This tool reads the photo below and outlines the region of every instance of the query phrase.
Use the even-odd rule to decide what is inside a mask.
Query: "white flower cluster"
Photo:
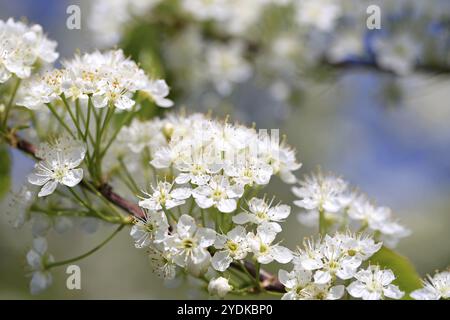
[[[385,245],[393,247],[397,244],[398,240],[409,235],[410,231],[393,219],[390,208],[384,207],[376,207],[369,201],[365,195],[358,194],[350,189],[348,183],[339,177],[331,175],[324,175],[320,172],[306,177],[300,181],[298,186],[292,188],[293,193],[301,199],[294,201],[294,204],[304,209],[298,216],[299,221],[305,225],[312,227],[316,227],[319,222],[319,216],[321,211],[325,219],[327,226],[332,230],[336,230],[343,225],[357,230],[366,231],[375,234],[377,240],[383,241]]]
[[[309,240],[305,242],[304,248],[300,249],[295,255],[293,261],[294,267],[291,273],[280,269],[279,274],[280,281],[285,287],[287,292],[282,298],[289,300],[299,300],[318,299],[333,300],[342,298],[345,292],[345,286],[344,281],[356,278],[346,288],[348,293],[353,297],[368,300],[377,300],[386,298],[400,299],[403,295],[399,288],[391,283],[395,278],[391,270],[381,270],[376,266],[370,266],[366,269],[361,268],[362,263],[368,259],[381,248],[382,243],[376,243],[372,238],[350,233],[337,233],[332,237],[328,235],[318,241]]]
[[[444,271],[442,272],[437,272],[433,277],[429,276],[423,282],[424,288],[415,290],[411,293],[411,297],[417,300],[431,300],[450,299],[450,271]]]
[[[136,104],[134,93],[138,92],[152,100],[160,107],[169,107],[173,105],[172,101],[166,98],[169,92],[169,88],[164,80],[150,80],[135,62],[125,57],[122,50],[113,50],[102,53],[98,51],[75,56],[72,60],[63,62],[64,69],[56,69],[35,77],[26,82],[19,93],[21,98],[17,104],[35,110],[42,108],[46,104],[58,100],[63,96],[74,100],[79,99],[86,102],[89,96],[92,97],[93,106],[97,108],[103,108],[110,105],[122,110],[129,110]]]
[[[198,206],[204,209],[216,206],[220,212],[231,212],[236,210],[237,200],[243,196],[246,187],[267,185],[273,175],[279,175],[284,182],[291,183],[296,181],[295,177],[292,172],[300,168],[300,164],[296,161],[294,150],[272,137],[262,134],[258,135],[257,130],[210,119],[200,114],[194,114],[186,117],[172,115],[163,120],[158,119],[145,122],[136,121],[122,131],[120,138],[135,152],[139,152],[145,147],[149,147],[152,157],[151,164],[157,169],[166,169],[171,168],[175,170],[175,183],[181,185],[190,183],[192,188],[192,194]]]
[[[184,199],[188,193],[182,188],[173,190],[172,194],[185,194],[181,197],[175,197],[169,193],[171,185],[167,183],[160,183],[159,189],[155,189],[155,193],[152,198],[141,201],[140,205],[146,209],[142,218],[137,218],[130,234],[134,239],[136,248],[150,248],[152,262],[163,266],[163,269],[158,269],[156,273],[168,279],[175,277],[175,265],[184,268],[194,275],[198,275],[207,270],[210,265],[217,271],[222,272],[228,269],[233,261],[239,262],[246,258],[248,254],[252,253],[257,261],[262,264],[268,264],[275,260],[280,263],[287,263],[291,261],[293,256],[290,250],[274,242],[277,233],[281,231],[281,227],[277,223],[264,221],[259,224],[255,232],[249,232],[242,226],[238,225],[226,234],[218,234],[212,229],[204,227],[198,227],[194,218],[186,214],[181,215],[174,230],[170,231],[168,220],[166,213],[171,208],[184,203]],[[210,248],[215,249],[215,254],[211,259]],[[266,204],[262,210],[270,210]],[[164,192],[159,191],[164,187],[168,188]],[[262,199],[253,199],[259,203]],[[284,213],[282,217],[288,217]]]
[[[28,26],[22,22],[14,21],[11,17],[6,22],[0,19],[0,83],[5,83],[13,74],[19,78],[24,79],[29,77],[39,63],[44,64],[48,64],[52,63],[58,58],[58,54],[55,50],[57,44],[46,37],[40,25],[36,25]]]
[[[50,144],[42,143],[36,153],[36,156],[42,160],[36,163],[34,171],[28,176],[28,182],[34,185],[43,186],[38,194],[38,198],[52,194],[60,183],[68,187],[75,187],[83,178],[83,169],[79,167],[85,157],[86,151],[86,147],[80,142],[72,139],[66,136],[62,136]]]

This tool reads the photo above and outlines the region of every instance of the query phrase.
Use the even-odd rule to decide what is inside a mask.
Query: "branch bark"
[[[126,213],[136,217],[142,217],[143,213],[140,207],[136,204],[129,201],[113,191],[113,187],[106,183],[97,187],[97,190],[110,202],[120,208]],[[36,160],[40,160],[36,155],[37,148],[33,144],[14,133],[6,134],[6,141],[13,147],[32,157]],[[285,292],[284,286],[279,281],[276,276],[262,269],[260,271],[259,279],[261,283],[261,287],[265,290],[277,292]],[[256,275],[256,269],[252,262],[245,261],[245,267],[248,271],[248,272],[254,276]],[[80,183],[81,187],[92,192],[85,182]],[[232,264],[232,268],[241,269],[240,264]]]

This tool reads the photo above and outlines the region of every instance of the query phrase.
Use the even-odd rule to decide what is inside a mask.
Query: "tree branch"
[[[109,201],[129,214],[136,217],[142,217],[143,213],[140,207],[136,204],[127,200],[113,191],[113,187],[106,183],[97,187],[97,190]],[[11,132],[5,136],[7,143],[37,160],[41,160],[36,155],[37,148],[30,142],[20,137],[15,132]],[[281,292],[285,292],[284,286],[279,281],[276,276],[262,269],[260,271],[260,280],[262,288],[269,291]],[[251,262],[245,261],[245,268],[255,277],[256,271],[255,266]],[[92,192],[87,183],[83,182],[79,183],[81,187]],[[231,267],[243,270],[241,265],[234,263],[233,263]]]

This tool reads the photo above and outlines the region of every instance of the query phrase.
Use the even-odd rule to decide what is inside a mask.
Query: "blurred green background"
[[[232,112],[232,118],[249,123],[255,121],[260,128],[278,128],[287,135],[289,143],[298,150],[298,158],[303,164],[297,175],[305,174],[319,166],[325,171],[332,171],[343,176],[382,205],[389,206],[405,225],[412,230],[412,235],[401,241],[397,249],[414,263],[421,275],[450,266],[449,232],[450,220],[450,78],[445,76],[416,75],[398,79],[386,74],[360,70],[342,73],[333,80],[309,86],[299,106],[278,108],[276,118],[270,101],[259,97],[264,88],[243,88],[238,109]],[[126,229],[98,253],[78,263],[82,273],[82,290],[67,290],[65,268],[54,270],[54,283],[48,291],[36,297],[29,295],[25,256],[33,239],[28,225],[17,231],[10,225],[7,215],[0,214],[0,299],[63,299],[82,298],[131,299],[205,297],[196,295],[193,285],[185,285],[176,290],[165,287],[160,279],[153,275],[144,252],[135,249]],[[27,17],[29,21],[42,24],[49,37],[58,41],[58,49],[62,57],[71,57],[76,49],[83,51],[95,49],[85,22],[85,11],[90,1],[64,1],[58,0],[36,1],[0,1],[0,19]],[[88,236],[76,228],[61,236],[51,232],[48,238],[49,250],[57,260],[68,258],[85,252],[104,239],[113,229],[103,225],[98,232]],[[288,221],[284,226],[285,244],[293,248],[314,231],[304,228],[297,221],[295,207]],[[12,187],[16,190],[23,184],[32,167],[32,162],[16,151],[12,151]],[[82,8],[82,30],[67,30],[65,26],[66,10],[68,4],[79,4]],[[293,200],[289,187],[274,178],[267,191],[286,203]],[[3,202],[2,212],[7,211]],[[221,115],[222,110],[213,110]]]

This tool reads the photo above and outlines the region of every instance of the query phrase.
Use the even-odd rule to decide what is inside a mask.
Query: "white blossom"
[[[374,49],[376,53],[376,59],[378,64],[385,69],[390,70],[400,75],[406,75],[412,72],[417,62],[418,57],[421,51],[420,42],[413,38],[407,34],[399,34],[389,38],[377,38],[374,42]]]
[[[359,222],[361,226],[367,226],[368,229],[379,234],[379,239],[383,241],[388,247],[394,247],[400,239],[410,235],[411,232],[392,218],[391,208],[385,207],[376,207],[364,196],[358,197],[349,205],[348,216],[352,219]]]
[[[283,264],[287,263],[291,261],[293,257],[292,252],[287,248],[278,244],[272,244],[275,239],[276,234],[270,226],[266,224],[263,224],[258,226],[256,234],[250,232],[247,236],[250,250],[255,256],[258,262],[262,264],[266,264],[270,263],[274,260],[278,262]]]
[[[358,268],[362,262],[368,259],[377,251],[381,248],[381,243],[376,244],[371,238],[366,236],[354,235],[349,233],[345,234],[336,233],[333,237],[328,235],[316,242],[312,240],[305,241],[304,248],[301,248],[294,259],[294,264],[303,269],[314,271],[313,279],[316,284],[325,284],[338,278],[344,280],[351,279],[356,273]]]
[[[191,188],[173,188],[173,184],[168,182],[159,181],[156,187],[150,186],[154,190],[151,194],[144,192],[149,198],[143,198],[143,200],[139,201],[139,206],[147,209],[153,211],[157,211],[165,209],[170,209],[177,206],[184,204],[186,199],[191,196]]]
[[[312,26],[322,31],[331,31],[335,25],[337,20],[342,14],[341,8],[337,0],[303,0],[297,2],[297,22],[301,25]]]
[[[347,193],[348,184],[340,178],[330,175],[323,176],[320,172],[318,174],[314,174],[310,176],[306,176],[305,179],[299,182],[300,187],[293,187],[292,190],[295,195],[301,199],[293,202],[298,206],[310,210],[319,210],[331,212],[337,212],[347,205],[350,200]]]
[[[13,74],[22,79],[28,78],[34,70],[37,63],[49,64],[54,62],[58,58],[58,54],[55,50],[57,44],[46,37],[40,25],[36,25],[28,26],[21,22],[9,18],[7,21],[0,20],[0,83],[6,82]]]
[[[243,43],[238,42],[234,42],[229,44],[211,44],[207,50],[206,57],[208,66],[207,70],[218,92],[224,96],[228,95],[232,92],[233,84],[245,82],[252,75],[252,69],[250,65],[243,56],[244,47]]]
[[[358,280],[352,282],[347,288],[348,293],[353,297],[357,298],[361,298],[364,300],[378,300],[387,298],[396,299],[401,299],[405,293],[399,290],[398,286],[391,284],[395,279],[395,277],[392,271],[388,269],[382,270],[377,266],[370,266],[366,269],[360,271],[353,276]]]
[[[32,109],[39,109],[42,105],[61,99],[62,95],[67,99],[86,101],[90,98],[94,107],[101,108],[113,106],[121,110],[130,110],[135,104],[135,93],[140,92],[143,97],[149,98],[161,107],[169,107],[173,105],[172,101],[166,98],[170,90],[163,79],[150,80],[144,72],[135,62],[125,56],[122,50],[111,50],[104,52],[95,51],[91,53],[77,54],[73,59],[62,62],[64,68],[50,71],[42,76],[37,76],[29,80],[21,91],[19,104]]]
[[[176,228],[176,232],[167,237],[164,243],[166,247],[171,253],[174,262],[181,267],[185,267],[192,272],[198,272],[199,269],[203,269],[210,261],[211,256],[207,249],[209,247],[213,245],[216,239],[216,234],[214,230],[207,228],[198,228],[194,219],[190,216],[184,214],[179,219]]]
[[[242,260],[248,255],[249,249],[246,230],[241,226],[237,226],[225,235],[218,235],[214,244],[215,248],[218,249],[214,255],[211,262],[214,269],[224,272],[230,265],[233,260]]]
[[[436,273],[432,278],[429,274],[426,279],[423,280],[423,288],[415,290],[409,295],[416,300],[431,300],[450,299],[450,271],[442,271],[444,272]]]
[[[50,144],[41,144],[36,154],[42,160],[37,163],[33,172],[28,177],[29,183],[43,187],[38,194],[39,198],[53,193],[59,183],[71,187],[76,186],[83,179],[83,169],[77,168],[83,160],[86,153],[86,149],[84,145],[79,142],[66,137],[62,137]]]
[[[163,245],[161,249],[154,246],[150,246],[149,249],[149,260],[154,272],[157,276],[166,280],[171,280],[175,279],[176,273],[176,265],[173,261],[171,253],[164,249]]]
[[[243,190],[242,186],[237,184],[231,185],[226,177],[220,176],[215,176],[205,185],[199,186],[192,191],[192,194],[197,204],[201,208],[209,208],[213,206],[217,208],[220,212],[227,213],[235,211],[237,207],[237,203],[236,199],[242,196],[244,190]]]
[[[268,204],[265,199],[253,198],[248,203],[249,212],[242,212],[238,214],[232,218],[233,222],[237,224],[243,224],[247,223],[260,224],[264,222],[269,222],[273,224],[274,228],[277,232],[281,232],[281,227],[278,222],[282,222],[289,216],[291,208],[287,205],[279,204],[272,207],[272,202]]]
[[[278,274],[279,280],[285,287],[287,292],[283,295],[282,300],[333,300],[340,299],[343,295],[346,288],[342,285],[333,286],[329,284],[317,284],[312,281],[312,272],[308,270],[298,268],[294,268],[294,270],[290,272],[281,269]]]
[[[142,210],[143,217],[137,217],[132,228],[131,229],[130,234],[135,241],[135,248],[141,248],[149,246],[153,242],[158,243],[164,241],[168,234],[169,225],[166,217],[164,213],[160,211],[154,211]]]

